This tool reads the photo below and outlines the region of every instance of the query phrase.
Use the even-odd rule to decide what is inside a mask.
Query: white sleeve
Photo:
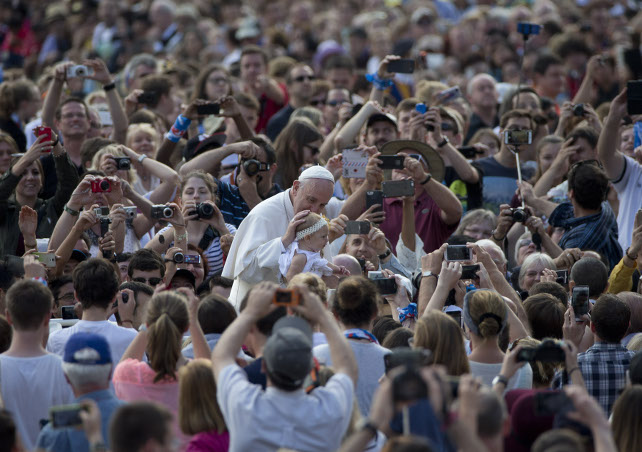
[[[421,257],[426,254],[423,248],[423,243],[420,237],[415,233],[416,249],[413,251],[406,247],[400,235],[396,247],[396,254],[399,261],[403,266],[411,271],[421,268]]]

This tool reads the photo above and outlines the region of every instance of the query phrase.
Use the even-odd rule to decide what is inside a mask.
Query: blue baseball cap
[[[111,351],[109,345],[104,337],[94,333],[80,332],[72,335],[68,340],[65,346],[63,360],[64,362],[77,364],[94,365],[107,364],[112,363]]]

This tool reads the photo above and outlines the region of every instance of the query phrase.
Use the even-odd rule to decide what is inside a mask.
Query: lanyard
[[[379,344],[377,338],[371,333],[365,329],[353,328],[354,329],[349,329],[344,332],[345,337],[349,339],[364,339],[374,343]]]

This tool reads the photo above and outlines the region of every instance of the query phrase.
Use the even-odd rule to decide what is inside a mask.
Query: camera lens
[[[208,219],[212,218],[212,217],[214,213],[214,208],[211,204],[202,203],[197,206],[197,213],[199,217],[199,218]]]
[[[174,262],[177,263],[183,263],[185,258],[184,259],[184,254],[180,252],[176,252],[174,256]]]
[[[513,219],[517,222],[523,223],[527,218],[528,216],[526,212],[522,209],[518,208],[513,211],[512,215]]]
[[[250,160],[246,160],[243,164],[244,169],[246,173],[248,176],[252,176],[256,175],[259,171],[260,167],[258,161],[252,159]]]
[[[124,159],[120,159],[118,163],[118,169],[121,170],[128,170],[131,168],[131,164],[129,160]]]
[[[127,303],[129,301],[129,297],[128,293],[122,291],[121,296],[123,303]]]
[[[173,209],[170,207],[164,207],[162,212],[164,217],[167,218],[171,218],[173,215]]]
[[[585,112],[583,104],[578,104],[574,106],[573,110],[573,114],[576,116],[584,116]]]
[[[104,179],[100,181],[99,186],[102,191],[109,191],[111,186],[111,185],[109,181],[110,180]]]

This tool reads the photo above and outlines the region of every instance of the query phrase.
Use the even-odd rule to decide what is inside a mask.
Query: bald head
[[[468,98],[474,110],[492,108],[496,107],[498,100],[498,94],[495,81],[492,77],[487,74],[478,74],[472,78],[468,84],[467,89]]]
[[[338,266],[344,266],[349,271],[351,276],[357,276],[362,274],[361,266],[358,260],[354,257],[350,255],[346,254],[339,254],[333,258],[333,263]]]

